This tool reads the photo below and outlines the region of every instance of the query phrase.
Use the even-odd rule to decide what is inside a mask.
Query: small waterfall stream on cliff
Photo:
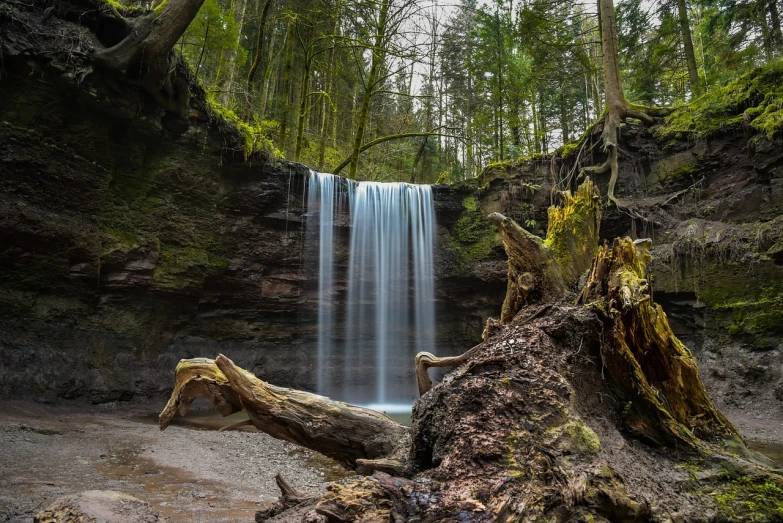
[[[433,257],[435,222],[432,192],[430,186],[399,183],[355,182],[329,174],[311,173],[308,183],[306,235],[310,256],[318,256],[317,392],[353,403],[367,404],[381,411],[406,410],[416,395],[413,361],[417,351],[435,352],[434,271]],[[339,235],[348,223],[338,223],[346,208],[350,214],[350,235],[348,252],[341,255]],[[348,282],[344,289],[335,288],[338,281]]]

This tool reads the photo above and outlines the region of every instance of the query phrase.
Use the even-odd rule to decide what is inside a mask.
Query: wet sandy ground
[[[346,472],[332,460],[257,432],[254,428],[218,433],[215,429],[243,418],[239,415],[224,419],[212,413],[179,418],[163,433],[156,427],[156,407],[79,408],[0,402],[0,521],[30,522],[34,514],[62,495],[92,489],[120,490],[148,502],[170,521],[215,522],[252,522],[260,501],[274,501],[279,494],[273,478],[278,470],[298,489],[322,492],[327,481],[346,476]]]
[[[193,412],[184,418],[176,417],[167,431],[161,432],[156,428],[158,405],[143,407],[124,404],[95,407],[6,402],[0,404],[0,521],[30,522],[34,514],[62,495],[92,489],[120,490],[148,502],[170,521],[209,522],[252,522],[259,503],[276,499],[279,493],[273,479],[278,470],[299,489],[315,492],[323,490],[327,481],[339,479],[349,474],[335,462],[312,452],[272,438],[249,427],[229,432],[216,432],[219,427],[244,419],[241,413],[225,419],[211,411]],[[741,412],[727,412],[728,417],[745,434],[750,446],[783,464],[783,428],[776,419],[744,418]]]

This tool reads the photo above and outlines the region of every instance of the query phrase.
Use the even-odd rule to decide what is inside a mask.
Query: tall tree
[[[666,114],[668,110],[657,108],[646,108],[630,104],[625,98],[621,81],[616,20],[613,0],[598,0],[599,15],[603,56],[602,60],[603,66],[605,97],[605,113],[603,119],[603,130],[601,136],[603,148],[607,155],[606,161],[602,165],[584,168],[585,173],[597,174],[611,172],[607,196],[612,203],[620,205],[614,193],[619,174],[618,169],[618,134],[625,117],[637,118],[646,124],[654,123],[653,114],[658,115]]]
[[[691,91],[694,96],[701,94],[702,91],[700,83],[695,52],[692,39],[688,12],[685,0],[676,0],[678,9],[679,20],[682,36],[683,45],[688,68],[689,80]]]

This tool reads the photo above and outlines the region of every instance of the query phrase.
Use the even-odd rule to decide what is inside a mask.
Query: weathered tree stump
[[[701,382],[694,358],[672,333],[662,309],[654,303],[646,271],[649,242],[618,239],[610,246],[599,247],[600,199],[589,180],[573,195],[563,194],[563,205],[550,210],[550,224],[546,239],[536,238],[502,215],[489,217],[499,228],[509,260],[509,281],[501,322],[488,322],[483,342],[459,357],[441,358],[422,352],[415,363],[421,398],[414,403],[410,431],[379,414],[303,392],[274,387],[235,367],[227,358],[181,361],[174,393],[161,418],[162,429],[178,409],[185,409],[195,396],[207,396],[224,415],[242,409],[259,430],[329,455],[371,477],[330,484],[325,495],[266,518],[270,522],[311,521],[537,521],[780,521],[783,516],[783,477],[770,461],[748,449],[734,427],[713,405]],[[456,366],[443,382],[432,386],[427,367]]]

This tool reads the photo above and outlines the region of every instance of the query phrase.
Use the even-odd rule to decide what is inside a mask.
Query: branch
[[[387,141],[414,137],[431,136],[451,137],[452,138],[461,139],[460,136],[441,133],[437,132],[428,131],[426,132],[414,132],[389,135],[375,139],[362,145],[359,150],[359,154],[374,146]],[[333,174],[339,174],[339,172],[351,163],[352,158],[348,157],[341,162],[333,171]]]

